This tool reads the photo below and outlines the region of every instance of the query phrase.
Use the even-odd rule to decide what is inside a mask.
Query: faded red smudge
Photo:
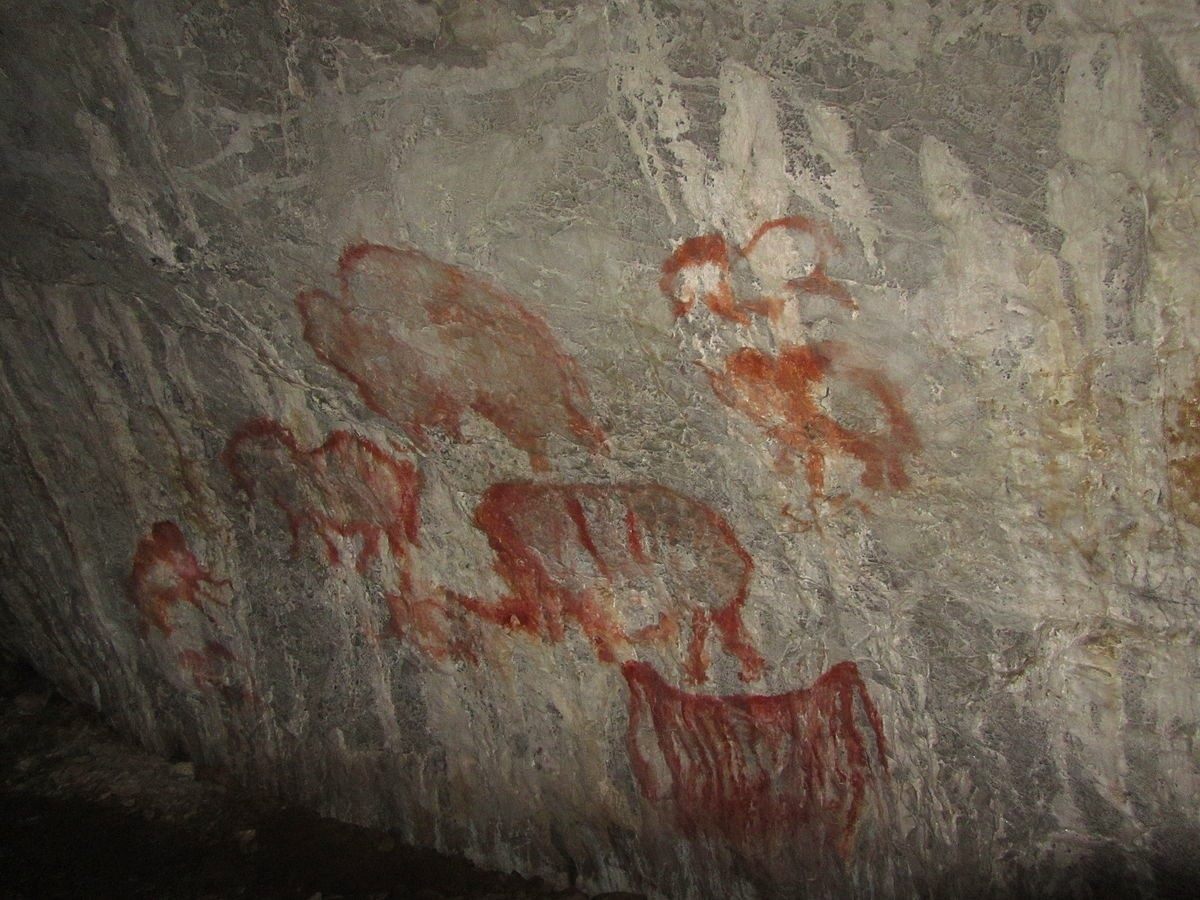
[[[390,555],[403,560],[410,545],[418,545],[420,478],[410,461],[398,459],[363,437],[343,430],[332,431],[322,445],[307,450],[299,446],[292,432],[274,420],[263,418],[248,421],[232,436],[221,456],[238,485],[251,497],[260,491],[286,515],[292,535],[294,552],[298,552],[302,531],[307,525],[322,541],[330,564],[341,563],[337,537],[362,541],[357,556],[357,570],[364,573],[372,560],[380,557],[382,540],[386,536]]]
[[[476,649],[466,636],[461,618],[464,612],[460,604],[444,602],[446,592],[440,591],[436,596],[419,596],[406,576],[400,590],[387,592],[385,596],[390,616],[388,631],[392,637],[415,646],[436,662],[459,660],[478,665],[479,660]]]
[[[173,610],[181,604],[188,604],[210,619],[204,604],[225,605],[213,589],[231,584],[227,579],[216,580],[195,556],[179,527],[172,521],[160,521],[153,525],[149,534],[140,538],[134,553],[129,590],[131,600],[140,613],[143,628],[152,627],[168,638],[174,630],[171,620]]]
[[[496,570],[513,593],[494,603],[460,597],[462,605],[487,620],[552,641],[562,640],[569,622],[575,622],[593,642],[602,661],[617,662],[620,647],[645,644],[677,647],[689,680],[705,681],[708,667],[707,638],[713,627],[723,648],[739,660],[744,680],[758,678],[765,663],[744,632],[741,615],[754,564],[726,521],[706,505],[657,484],[605,485],[517,483],[494,484],[483,496],[474,517],[497,556]]]
[[[814,496],[822,495],[826,454],[833,451],[849,455],[863,463],[861,483],[870,489],[904,488],[910,483],[904,460],[921,449],[916,430],[903,405],[899,390],[880,371],[848,363],[849,349],[841,342],[827,341],[798,346],[787,346],[775,357],[754,348],[740,348],[724,360],[724,371],[705,369],[715,393],[726,405],[743,413],[781,445],[779,468],[789,470],[792,453],[804,457],[807,482]],[[818,405],[815,389],[839,379],[872,396],[886,426],[878,431],[857,430],[842,424]]]
[[[713,313],[742,324],[749,323],[749,318],[736,301],[730,282],[730,248],[723,236],[715,233],[686,239],[663,264],[659,285],[662,294],[673,301],[673,311],[678,318],[691,311],[697,299],[701,299]],[[710,283],[704,286],[680,284],[681,276],[690,270],[693,275],[701,275]],[[709,266],[709,270],[706,274],[697,271]],[[702,291],[698,298],[698,286]]]
[[[621,669],[630,691],[628,745],[632,767],[642,795],[650,801],[670,803],[677,826],[689,837],[717,837],[728,842],[754,861],[776,860],[782,854],[789,858],[814,842],[848,855],[870,785],[887,775],[886,746],[881,719],[853,662],[839,662],[808,688],[775,695],[705,695],[685,692],[667,683],[649,664],[627,661]]]
[[[828,224],[801,216],[787,216],[764,222],[741,248],[731,244],[721,234],[713,233],[687,239],[663,262],[659,284],[660,290],[672,303],[676,318],[687,314],[699,298],[714,314],[739,324],[749,324],[751,313],[775,318],[782,312],[784,297],[764,295],[742,299],[737,297],[732,283],[733,271],[738,262],[749,258],[766,235],[775,230],[793,231],[808,235],[813,242],[816,257],[807,275],[787,281],[784,287],[792,291],[831,297],[846,309],[857,309],[857,304],[845,286],[828,275],[827,268],[831,256],[841,252],[841,245]]]
[[[606,437],[593,420],[588,390],[574,360],[560,346],[544,321],[527,310],[515,297],[415,249],[363,243],[347,247],[339,262],[340,294],[335,297],[323,291],[307,291],[296,297],[306,339],[320,358],[355,384],[368,407],[399,425],[419,448],[427,446],[426,428],[437,428],[459,441],[462,414],[469,409],[492,422],[513,445],[529,454],[534,469],[546,470],[545,439],[553,434],[593,451],[602,450]]]
[[[180,668],[187,673],[195,687],[204,691],[218,693],[231,703],[243,703],[255,699],[250,687],[242,683],[241,661],[219,641],[208,640],[199,649],[187,648],[180,651],[177,657]]]

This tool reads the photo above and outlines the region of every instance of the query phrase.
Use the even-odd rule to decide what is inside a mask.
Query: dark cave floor
[[[555,890],[535,880],[481,870],[468,861],[402,845],[388,833],[324,819],[310,813],[245,799],[238,790],[197,774],[191,763],[169,763],[123,742],[89,710],[70,703],[24,665],[0,653],[0,837],[0,900],[55,898],[250,898],[445,900],[585,899],[575,890]]]

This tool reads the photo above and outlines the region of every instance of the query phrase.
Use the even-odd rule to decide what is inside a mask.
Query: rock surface
[[[329,816],[396,830],[405,840],[584,889],[677,897],[779,895],[1171,894],[1200,879],[1197,550],[1200,546],[1200,370],[1197,347],[1200,13],[1181,2],[588,2],[108,3],[31,1],[0,10],[2,232],[0,290],[0,639],[128,734]]]
[[[277,900],[588,900],[585,894],[510,875],[482,871],[466,861],[399,844],[390,833],[346,824],[274,803],[230,781],[225,771],[199,769],[187,760],[170,764],[120,740],[85,707],[65,701],[41,679],[0,652],[0,798],[5,814],[0,820],[0,897],[11,900],[142,897],[152,900],[226,900],[240,897]],[[642,894],[608,900],[646,900]]]

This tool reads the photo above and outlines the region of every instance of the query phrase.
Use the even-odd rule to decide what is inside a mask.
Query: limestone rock
[[[1133,895],[1166,891],[1200,873],[1200,672],[1196,624],[1200,517],[1197,196],[1200,13],[1185,3],[643,2],[51,3],[33,0],[0,10],[3,190],[0,289],[0,635],[60,686],[148,745],[222,769],[313,810],[567,887],[673,896],[1079,894],[1120,883]]]

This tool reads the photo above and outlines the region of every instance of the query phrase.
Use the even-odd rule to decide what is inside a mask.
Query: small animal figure
[[[715,315],[741,325],[749,324],[751,313],[774,319],[782,312],[785,296],[767,294],[744,298],[738,296],[734,284],[735,270],[753,255],[761,241],[773,231],[781,230],[803,234],[812,241],[815,258],[809,271],[804,275],[787,280],[781,287],[788,292],[830,296],[846,309],[857,310],[857,304],[845,286],[828,275],[827,268],[831,256],[841,252],[841,245],[827,224],[801,216],[788,216],[764,222],[743,246],[732,245],[718,232],[686,239],[663,264],[659,285],[661,291],[672,303],[676,318],[687,315],[699,299]]]
[[[175,627],[172,622],[173,611],[183,604],[189,605],[207,618],[212,619],[205,607],[209,604],[225,605],[216,588],[230,585],[227,579],[218,580],[199,562],[178,525],[170,521],[160,521],[153,524],[149,533],[140,539],[135,549],[129,586],[130,599],[139,612],[143,628],[152,627],[164,636],[170,637]]]
[[[409,546],[418,544],[420,477],[411,462],[393,456],[364,437],[342,430],[332,431],[324,443],[312,449],[301,448],[291,431],[274,420],[263,418],[247,421],[231,438],[221,456],[237,484],[252,498],[260,491],[286,515],[293,538],[293,552],[298,552],[302,530],[307,526],[322,540],[330,564],[339,564],[341,556],[335,537],[360,539],[356,568],[362,573],[380,556],[383,537],[392,557],[403,561]]]

